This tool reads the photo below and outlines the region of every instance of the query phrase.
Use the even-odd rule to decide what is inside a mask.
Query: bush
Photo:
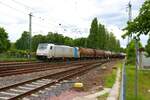
[[[2,54],[6,56],[4,57],[10,58],[8,57],[15,58],[29,58],[31,54],[31,58],[32,57],[35,57],[35,52],[31,52],[31,53],[29,51],[25,50],[20,50],[12,49],[14,50],[10,50]]]
[[[132,41],[128,44],[127,53],[127,63],[130,63],[135,64],[136,58],[136,54],[135,45],[135,41],[134,40],[130,40]],[[142,45],[139,41],[138,43],[138,47],[141,48],[142,46]]]

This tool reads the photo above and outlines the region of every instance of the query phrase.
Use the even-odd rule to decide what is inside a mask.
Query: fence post
[[[126,69],[125,62],[123,63],[122,72],[122,78],[121,82],[120,95],[120,100],[126,100]]]

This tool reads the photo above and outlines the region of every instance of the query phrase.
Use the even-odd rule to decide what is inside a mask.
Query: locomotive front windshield
[[[39,44],[38,49],[44,50],[42,49],[47,49],[48,44]]]

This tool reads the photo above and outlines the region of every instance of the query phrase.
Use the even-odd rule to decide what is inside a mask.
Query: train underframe
[[[125,58],[123,57],[113,57],[115,56],[111,57],[107,56],[103,57],[84,57],[76,58],[70,57],[72,58],[68,57],[60,57],[54,58],[56,57],[49,58],[46,56],[36,56],[37,59],[43,61],[72,61],[83,60],[87,60],[94,59],[92,60],[97,59],[106,59],[119,58]]]

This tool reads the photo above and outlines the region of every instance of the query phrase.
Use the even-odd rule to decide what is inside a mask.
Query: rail
[[[63,68],[71,67],[71,66],[83,64],[90,63],[92,62],[77,62],[79,63],[74,63],[70,64],[66,65],[68,64],[65,65],[63,64],[59,66],[55,64],[49,64],[45,63],[39,64],[35,64],[31,66],[32,65],[28,66],[24,66],[20,67],[16,66],[17,67],[13,66],[15,67],[1,67],[0,70],[0,77],[8,76],[13,75],[22,74],[36,72],[44,71],[56,69]],[[92,61],[95,62],[99,62],[97,61]]]
[[[8,98],[8,100],[14,100],[25,97],[26,96],[36,92],[40,90],[55,84],[65,79],[71,78],[71,77],[79,74],[81,74],[79,73],[84,74],[82,73],[93,68],[97,67],[97,66],[102,64],[108,61],[104,61],[99,63],[98,62],[96,63],[86,64],[77,66],[74,68],[73,68],[63,71],[52,74],[37,78],[23,82],[9,86],[5,87],[0,89],[0,93],[2,91],[8,91],[9,89],[16,88],[16,87],[31,83],[35,82],[39,80],[46,79],[53,79],[54,76],[56,78],[50,82],[47,83],[43,85],[28,91],[22,93],[12,97]]]

